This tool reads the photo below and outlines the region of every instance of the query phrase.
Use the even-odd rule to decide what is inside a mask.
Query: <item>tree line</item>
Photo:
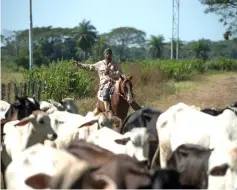
[[[46,65],[56,60],[68,60],[72,59],[80,61],[84,61],[90,59],[97,61],[103,58],[103,52],[106,47],[113,48],[114,58],[121,61],[134,61],[158,59],[170,59],[171,45],[170,39],[165,39],[163,34],[147,36],[146,32],[133,27],[120,27],[112,29],[111,32],[100,34],[90,20],[82,20],[78,25],[72,28],[54,28],[50,26],[46,27],[37,27],[33,28],[33,64],[37,66]],[[213,12],[222,16],[221,22],[228,26],[228,30],[223,36],[223,40],[217,41],[212,41],[208,39],[202,39],[195,41],[186,42],[179,39],[179,59],[192,59],[196,58],[205,60],[210,59],[215,59],[220,57],[237,58],[237,38],[233,38],[237,32],[236,17],[231,15],[235,13],[237,6],[236,1],[232,0],[200,0],[203,4],[208,5],[206,12]],[[4,31],[1,36],[2,42],[1,54],[2,56],[2,67],[18,70],[20,68],[28,68],[29,62],[29,48],[28,29],[19,31]],[[174,40],[173,52],[175,58],[176,52],[176,41]]]

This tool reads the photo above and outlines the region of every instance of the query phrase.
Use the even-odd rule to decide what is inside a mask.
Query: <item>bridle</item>
[[[117,91],[114,93],[120,96],[129,104],[129,103],[127,99],[124,94],[121,94],[121,93]],[[111,79],[113,86],[116,82],[116,81],[112,79]],[[124,83],[123,81],[122,87],[124,87]],[[115,88],[115,87],[114,86],[114,88]],[[132,94],[132,96],[133,96],[133,95]]]

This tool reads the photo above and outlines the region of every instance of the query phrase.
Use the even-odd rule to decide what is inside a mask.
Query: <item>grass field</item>
[[[176,82],[172,79],[166,80],[157,72],[151,73],[147,82],[141,81],[141,79],[135,75],[133,81],[134,89],[133,89],[136,96],[136,101],[140,104],[144,106],[151,106],[160,109],[166,109],[170,106],[176,103],[181,102],[197,105],[202,107],[217,106],[223,106],[237,100],[237,72],[222,72],[210,72],[203,74],[199,74],[194,76],[190,79],[186,81]],[[81,113],[84,114],[88,111],[93,110],[95,103],[95,98],[90,97],[88,98],[78,99],[77,102]],[[23,79],[21,73],[2,73],[1,80],[5,83],[12,81],[12,82],[19,81]],[[133,72],[128,74],[133,75]],[[138,71],[132,70],[136,73]],[[134,110],[130,110],[131,113]]]
[[[172,80],[162,80],[158,73],[154,74],[154,76],[149,76],[149,81],[146,83],[142,82],[142,86],[138,78],[133,78],[134,84],[134,90],[136,97],[138,103],[144,106],[151,106],[158,109],[165,110],[170,106],[179,102],[183,102],[192,105],[196,105],[200,107],[222,107],[231,103],[237,100],[237,72],[209,72],[204,74],[193,76],[189,81],[175,82]],[[77,100],[78,105],[81,113],[84,114],[88,111],[94,109],[95,102],[95,98],[86,98]],[[2,73],[2,82],[18,81],[22,81],[22,75],[19,73]],[[130,109],[130,113],[134,110]]]
[[[171,80],[159,83],[153,83],[141,86],[137,83],[134,84],[134,90],[136,97],[138,103],[144,106],[150,106],[155,108],[164,110],[176,103],[181,102],[202,107],[222,107],[235,101],[237,101],[237,72],[219,72],[217,73],[207,73],[200,75],[194,76],[190,81],[175,82]],[[79,99],[77,103],[80,109],[80,112],[84,114],[88,111],[93,109],[95,104],[95,98]],[[134,111],[130,109],[130,112]]]

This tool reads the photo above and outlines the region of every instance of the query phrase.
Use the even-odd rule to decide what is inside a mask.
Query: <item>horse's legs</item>
[[[95,108],[93,111],[93,114],[96,115],[98,115],[100,113],[99,106],[99,102],[97,100]]]
[[[99,111],[97,107],[93,110],[93,114],[96,115],[100,114],[99,113]]]
[[[142,107],[134,100],[130,105],[134,110],[135,111],[141,109]]]

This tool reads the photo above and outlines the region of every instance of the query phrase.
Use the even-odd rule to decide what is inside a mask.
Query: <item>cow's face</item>
[[[20,97],[16,96],[16,100],[13,104],[13,106],[17,108],[18,110],[18,118],[19,120],[30,115],[33,112],[31,111],[40,110],[40,105],[38,101],[33,97],[25,96],[27,97]]]

